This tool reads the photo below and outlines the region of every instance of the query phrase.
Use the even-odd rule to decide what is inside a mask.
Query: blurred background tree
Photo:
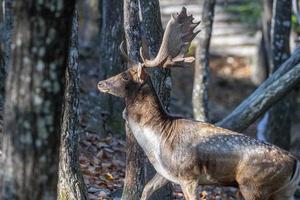
[[[6,89],[6,94],[3,137],[2,146],[1,168],[3,171],[1,174],[1,199],[57,199],[57,193],[58,165],[59,156],[60,124],[64,86],[64,75],[68,58],[69,40],[75,1],[50,1],[46,4],[41,4],[34,1],[18,1],[14,4],[16,11],[16,19],[15,23],[16,43],[12,58],[12,66],[8,73]],[[45,11],[49,15],[44,15]]]

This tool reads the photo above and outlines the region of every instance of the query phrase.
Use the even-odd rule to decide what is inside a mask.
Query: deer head
[[[175,16],[171,14],[171,18],[168,23],[166,29],[164,33],[163,40],[161,46],[157,55],[153,60],[149,60],[146,56],[145,49],[141,48],[140,51],[140,55],[143,61],[142,63],[137,63],[133,61],[129,58],[125,52],[123,42],[122,42],[120,46],[120,50],[122,55],[128,62],[131,66],[128,70],[110,78],[106,80],[98,82],[98,89],[102,92],[111,94],[120,97],[126,97],[129,91],[131,92],[136,90],[136,88],[140,87],[146,80],[148,76],[147,71],[146,73],[145,68],[156,67],[164,67],[164,68],[172,66],[184,66],[194,61],[194,57],[185,57],[185,54],[191,42],[194,38],[200,31],[194,32],[194,29],[198,26],[200,22],[193,23],[194,19],[192,15],[187,16],[186,8],[183,7],[180,13]]]

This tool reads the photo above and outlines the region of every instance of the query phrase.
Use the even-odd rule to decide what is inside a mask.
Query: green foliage
[[[296,33],[300,33],[300,26],[297,19],[296,15],[293,14],[291,18],[292,24],[292,30],[296,32]]]
[[[248,23],[250,25],[255,27],[256,26],[258,21],[260,20],[261,14],[262,9],[261,4],[259,0],[245,0],[243,4],[239,5],[230,6],[227,8],[226,9],[227,12],[238,15],[240,16],[236,19],[239,21]]]
[[[192,45],[190,45],[188,50],[186,54],[186,56],[194,56],[195,54],[196,48],[196,44],[192,43],[190,44]]]

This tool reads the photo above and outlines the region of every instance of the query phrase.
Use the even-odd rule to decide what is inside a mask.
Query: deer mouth
[[[110,89],[106,88],[98,88],[99,90],[100,91],[104,93],[109,93],[110,91]]]

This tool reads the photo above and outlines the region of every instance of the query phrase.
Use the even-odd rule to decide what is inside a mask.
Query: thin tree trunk
[[[26,1],[16,1],[16,16],[17,20],[16,29],[16,43],[13,56],[14,63],[9,71],[8,79],[6,87],[6,96],[4,124],[3,147],[3,155],[1,159],[1,168],[4,172],[1,176],[1,199],[6,200],[16,200],[20,199],[31,200],[57,199],[57,193],[58,168],[59,154],[59,143],[61,130],[60,126],[63,95],[64,93],[64,77],[68,59],[69,40],[75,1],[66,1],[58,0],[41,3],[30,0]]]
[[[149,50],[150,58],[154,58],[157,54],[159,50],[160,45],[162,41],[163,33],[160,10],[159,1],[157,0],[147,1],[149,0],[140,0],[141,20],[141,29],[142,33],[143,41]],[[168,69],[157,68],[152,71],[151,76],[151,80],[158,95],[162,101],[165,108],[168,109],[170,102],[171,83],[170,70]],[[170,185],[168,184],[153,194],[150,198],[151,200],[170,199],[172,195],[172,191]],[[145,182],[147,182],[154,176],[156,172],[152,165],[146,157],[145,161],[148,163],[145,166]]]
[[[58,200],[87,200],[87,190],[80,170],[79,161],[78,148],[79,134],[77,124],[78,126],[79,114],[79,74],[78,51],[78,16],[76,11],[73,18],[72,32],[69,53],[69,61],[66,72],[66,81],[62,122],[60,153],[59,173],[58,194]]]
[[[300,60],[300,47],[298,47],[293,53],[290,58],[283,63],[269,78],[265,81],[247,98],[230,114],[226,118],[221,121],[217,123],[217,125],[228,129],[241,132],[245,129],[252,123],[268,109],[272,106],[281,98],[292,90],[294,86],[298,83],[300,79],[300,75],[298,71]]]
[[[273,0],[262,0],[263,5],[262,20],[262,25],[263,35],[264,45],[266,53],[265,57],[266,55],[267,66],[263,66],[268,68],[271,64],[272,57],[271,46],[271,26],[272,16]]]
[[[271,45],[271,28],[272,16],[273,0],[261,0],[261,3],[263,7],[261,15],[262,17],[262,35],[259,47],[257,54],[254,59],[259,62],[254,67],[251,78],[253,83],[257,85],[260,85],[269,75],[271,67],[272,56]],[[266,141],[265,131],[269,115],[267,111],[264,116],[259,122],[257,128],[257,138],[261,140]]]
[[[1,138],[0,141],[2,141],[3,125],[3,120],[4,114],[3,110],[5,97],[5,86],[6,74],[4,58],[4,54],[2,48],[0,48],[0,135],[1,133],[0,138]],[[1,147],[1,142],[0,144],[0,149]]]
[[[103,16],[103,0],[98,0],[98,9],[99,13],[98,22],[98,29],[99,27],[98,31],[100,40],[101,41],[102,28]]]
[[[139,200],[141,196],[145,182],[144,169],[145,154],[139,145],[134,137],[132,132],[126,122],[126,167],[125,174],[124,187],[122,195],[122,200]],[[139,50],[141,42],[140,34],[139,9],[139,0],[124,0],[124,25],[126,41],[128,55],[132,60],[139,61]]]
[[[11,45],[12,41],[13,25],[14,18],[13,15],[12,5],[14,0],[4,0],[3,3],[3,10],[4,16],[3,14],[4,20],[3,19],[4,25],[4,38],[3,36],[4,42],[4,50],[3,48],[4,54],[5,69],[6,71],[10,68],[11,64]]]
[[[214,11],[216,0],[205,0],[203,4],[202,15],[202,20],[201,20],[205,27],[202,34],[196,49],[195,56],[196,60],[195,61],[193,91],[192,101],[193,103],[193,113],[196,120],[204,121],[208,121],[208,106],[207,108],[208,100],[208,89],[207,84],[208,86],[209,66],[209,49],[210,41],[212,33],[212,29],[214,17]]]
[[[12,0],[4,0],[1,9],[2,21],[1,19],[2,30],[0,38],[1,42],[0,49],[0,58],[0,81],[1,79],[0,86],[0,133],[2,133],[3,127],[3,111],[5,96],[5,85],[6,75],[10,65],[11,65],[11,43],[13,24],[12,4]]]
[[[281,64],[290,57],[290,49],[289,42],[291,27],[291,0],[274,0],[273,7],[273,15],[271,33],[271,49],[272,53],[271,68],[271,72],[276,71]],[[292,114],[294,94],[292,93],[280,101],[270,109],[268,117],[268,121],[266,127],[265,133],[267,141],[268,141],[287,150],[289,149],[290,145],[291,116]]]
[[[119,51],[119,46],[122,41],[124,37],[123,18],[123,1],[117,0],[102,0],[102,22],[100,40],[100,65],[100,80],[103,80],[111,76],[119,73],[125,69],[126,67],[121,58]],[[102,112],[103,119],[100,120],[101,132],[106,133],[110,132],[117,133],[124,132],[124,127],[122,117],[122,111],[124,107],[123,101],[120,98],[114,97],[111,95],[100,94],[100,104]]]

